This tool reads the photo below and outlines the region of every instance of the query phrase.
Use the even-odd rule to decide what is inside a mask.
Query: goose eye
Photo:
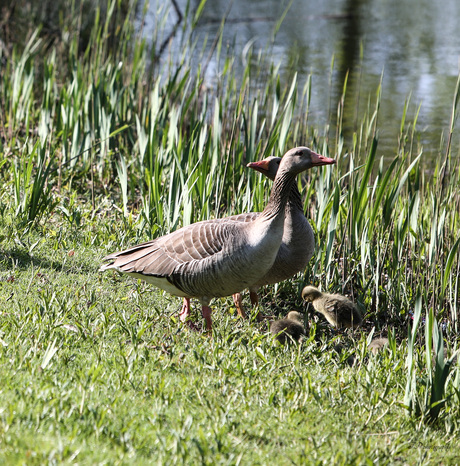
[[[302,152],[304,151],[300,150],[296,152],[296,155],[300,156],[304,153]]]

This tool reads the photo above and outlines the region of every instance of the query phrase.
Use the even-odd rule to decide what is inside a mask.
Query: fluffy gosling
[[[386,346],[387,346],[389,341],[388,338],[377,338],[373,340],[372,340],[368,347],[369,350],[374,354],[376,354]]]
[[[331,325],[339,329],[346,328],[357,328],[362,322],[362,316],[354,303],[350,300],[342,295],[336,294],[323,293],[313,286],[306,286],[302,292],[302,298],[307,302],[311,302],[315,310],[323,315]]]
[[[302,320],[302,316],[299,312],[295,311],[290,311],[284,319],[273,321],[270,326],[270,330],[271,332],[279,342],[283,344],[287,341],[293,340],[298,341],[305,333],[305,332]]]

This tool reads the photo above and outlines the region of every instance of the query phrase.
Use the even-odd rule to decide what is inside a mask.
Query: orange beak
[[[260,172],[261,173],[266,174],[268,173],[269,165],[269,161],[266,159],[265,159],[255,162],[251,162],[247,164],[247,167],[255,170]]]
[[[319,166],[331,164],[335,164],[337,160],[327,157],[323,156],[312,151],[311,152],[311,157],[312,165],[315,166]]]

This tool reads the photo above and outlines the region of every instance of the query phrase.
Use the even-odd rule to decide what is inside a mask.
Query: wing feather
[[[171,276],[176,270],[187,268],[187,264],[194,262],[194,268],[198,267],[196,263],[204,260],[220,252],[224,247],[229,234],[239,222],[227,222],[210,220],[190,225],[157,239],[140,244],[126,250],[114,253],[105,257],[103,261],[109,263],[102,266],[101,271],[110,268],[114,268],[124,272],[158,276]]]

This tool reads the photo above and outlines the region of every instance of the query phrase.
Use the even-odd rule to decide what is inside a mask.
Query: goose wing
[[[231,222],[214,221],[210,220],[193,224],[161,237],[135,246],[126,250],[114,253],[103,258],[103,262],[108,262],[100,268],[101,271],[113,268],[126,273],[134,273],[162,277],[170,276],[180,267],[193,261],[201,261],[217,254],[223,249],[233,229]]]

